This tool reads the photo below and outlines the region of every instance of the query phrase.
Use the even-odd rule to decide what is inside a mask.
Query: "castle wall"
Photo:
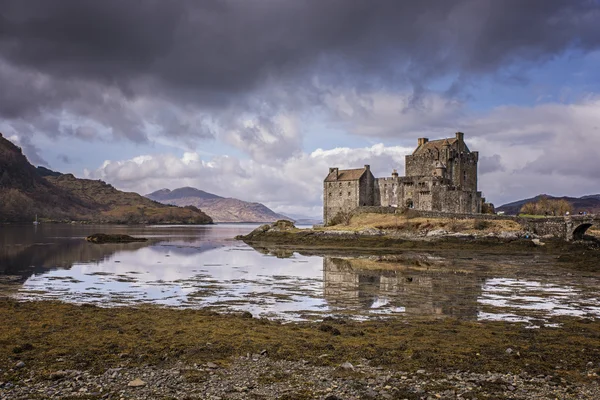
[[[359,182],[359,188],[360,186],[359,195],[359,204],[362,206],[369,206],[374,205],[375,192],[374,189],[375,179],[370,170],[367,170],[367,173],[362,176]]]
[[[391,177],[374,178],[368,166],[365,166],[367,172],[355,181],[324,182],[324,221],[327,225],[339,211],[350,211],[359,206],[407,207],[419,210],[458,213],[480,213],[482,206],[481,192],[477,191],[477,174],[478,152],[470,152],[463,139],[463,133],[457,132],[455,138],[429,142],[426,138],[419,139],[419,146],[412,155],[406,156],[405,177],[399,177],[395,170]],[[331,180],[335,175],[330,175],[327,179]]]
[[[375,179],[368,169],[364,175],[358,180],[336,181],[324,182],[323,199],[324,209],[323,220],[325,224],[329,223],[340,211],[349,212],[360,206],[372,206],[376,204],[374,202],[375,192],[373,187]]]
[[[324,223],[328,223],[339,211],[349,211],[361,205],[360,200],[360,181],[337,181],[335,182],[324,182]]]

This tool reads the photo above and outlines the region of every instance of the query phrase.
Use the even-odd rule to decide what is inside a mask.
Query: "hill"
[[[273,222],[280,219],[291,219],[284,215],[276,213],[261,203],[256,203],[248,202],[233,198],[226,198],[194,188],[188,187],[172,190],[164,189],[145,195],[150,199],[164,203],[180,206],[194,206],[200,208],[216,222]]]
[[[121,192],[105,182],[77,178],[70,174],[63,174],[41,167],[37,168],[30,164],[19,148],[0,134],[0,222],[32,222],[37,214],[42,220],[53,221],[76,221],[100,223],[191,223],[198,224],[213,223],[206,214],[194,207],[181,208],[162,204],[152,201],[136,193]]]
[[[532,198],[524,199],[509,203],[496,208],[496,211],[503,211],[509,215],[514,215],[518,214],[522,206],[530,202],[537,202],[541,197],[545,196],[549,199],[554,199],[559,200],[563,199],[572,204],[574,213],[582,212],[584,211],[590,213],[600,213],[600,194],[583,196],[578,198],[565,196],[561,197],[557,197],[553,196],[541,194]]]

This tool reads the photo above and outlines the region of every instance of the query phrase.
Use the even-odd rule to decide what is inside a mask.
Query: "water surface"
[[[219,311],[250,311],[253,315],[290,320],[321,318],[327,315],[343,315],[363,319],[397,316],[414,317],[454,317],[479,321],[494,320],[524,322],[531,326],[546,324],[553,316],[598,317],[600,313],[599,290],[600,277],[596,274],[572,274],[557,266],[553,258],[533,255],[488,254],[479,252],[424,252],[406,251],[392,255],[353,255],[346,253],[322,255],[305,255],[290,251],[255,250],[232,237],[252,231],[257,225],[225,224],[210,226],[154,226],[144,227],[68,225],[4,226],[0,228],[0,273],[20,284],[8,294],[22,300],[55,299],[68,302],[115,306],[149,303],[173,307],[210,308]],[[142,243],[97,245],[85,242],[84,237],[96,232],[119,233],[148,237],[150,241]]]

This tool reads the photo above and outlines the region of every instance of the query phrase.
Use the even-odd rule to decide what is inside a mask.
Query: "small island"
[[[86,241],[93,243],[99,244],[114,243],[122,243],[145,242],[149,240],[147,238],[143,238],[133,237],[129,235],[121,234],[110,234],[98,233],[86,237]]]

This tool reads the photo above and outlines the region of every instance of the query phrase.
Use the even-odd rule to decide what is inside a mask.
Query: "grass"
[[[551,218],[562,218],[562,216],[556,216],[532,214],[518,214],[518,217],[523,218],[532,218],[536,219]]]
[[[440,229],[455,232],[473,233],[509,231],[518,231],[523,229],[517,221],[505,220],[489,220],[483,221],[475,219],[428,218],[417,217],[413,218],[409,216],[392,214],[366,213],[353,216],[349,225],[338,225],[329,227],[319,228],[320,230],[331,231],[337,230],[360,231],[368,229],[379,229],[405,231],[428,231]],[[486,226],[480,230],[478,225],[482,222],[486,222]]]
[[[20,379],[28,376],[28,369],[34,369],[49,375],[52,371],[68,369],[90,370],[100,374],[108,368],[122,366],[151,365],[168,367],[179,361],[186,363],[214,362],[226,367],[233,357],[267,350],[270,357],[289,360],[305,360],[316,365],[338,365],[346,361],[357,363],[367,360],[373,365],[406,371],[425,369],[432,371],[468,370],[476,372],[488,371],[559,375],[574,380],[585,380],[586,363],[600,358],[600,321],[568,318],[557,319],[563,328],[526,329],[523,325],[498,322],[483,323],[451,319],[394,319],[364,322],[330,319],[324,322],[282,324],[278,322],[238,315],[222,315],[205,311],[167,309],[156,307],[128,308],[102,308],[51,302],[31,302],[21,303],[11,300],[0,300],[0,319],[11,322],[0,325],[0,368],[6,370],[22,359],[28,368],[11,371],[3,380]],[[514,349],[510,355],[506,351],[508,347]],[[264,376],[265,380],[280,378]],[[329,357],[318,357],[326,353]]]

